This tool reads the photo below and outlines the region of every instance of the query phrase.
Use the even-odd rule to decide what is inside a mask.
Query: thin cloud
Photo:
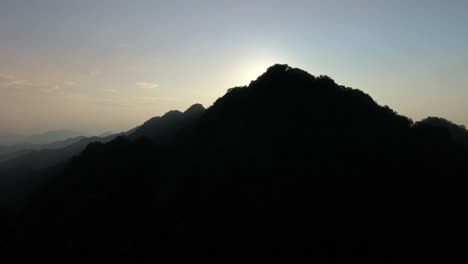
[[[46,87],[42,88],[41,91],[45,93],[52,93],[57,92],[62,90],[60,86],[58,85],[52,85],[54,86]]]
[[[90,76],[94,77],[99,76],[103,74],[101,70],[97,69],[95,70],[94,70],[90,72],[89,73]]]
[[[146,89],[154,89],[159,87],[159,84],[151,82],[137,82],[136,85],[141,88]]]
[[[74,82],[64,82],[64,85],[57,84],[48,82],[35,82],[25,79],[19,78],[13,75],[3,74],[0,73],[0,88],[17,89],[23,89],[30,88],[36,91],[49,94],[62,91],[64,86],[70,86],[78,84]]]
[[[13,88],[19,88],[27,86],[33,86],[33,84],[31,81],[23,79],[17,78],[16,76],[4,74],[0,74],[0,87]]]
[[[11,75],[0,73],[0,83],[3,82],[13,80],[15,79],[15,77]]]
[[[103,89],[104,92],[111,93],[117,93],[117,91],[118,90],[109,88],[107,89]]]
[[[77,86],[78,84],[78,82],[72,81],[66,81],[65,80],[64,85],[69,86]]]

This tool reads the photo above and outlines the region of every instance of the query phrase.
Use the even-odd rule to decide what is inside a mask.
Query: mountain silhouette
[[[0,168],[2,163],[3,163],[16,158],[20,157],[25,156],[36,151],[44,150],[57,149],[61,149],[79,142],[80,141],[86,141],[87,137],[81,136],[77,136],[79,137],[74,137],[56,141],[46,144],[32,144],[28,143],[13,145],[4,146],[0,146]]]
[[[22,201],[46,179],[45,175],[50,175],[54,171],[60,170],[71,158],[79,154],[86,148],[88,144],[95,142],[107,143],[120,134],[117,134],[105,137],[77,137],[42,145],[33,145],[11,146],[9,151],[5,153],[2,160],[0,160],[0,194],[0,206],[5,207],[18,206]]]
[[[337,84],[328,76],[314,76],[302,70],[279,64],[273,66],[247,86],[232,88],[206,110],[200,105],[194,105],[185,112],[173,111],[148,121],[126,136],[120,136],[107,143],[93,143],[52,177],[8,226],[10,231],[4,255],[16,261],[61,261],[65,259],[78,262],[91,258],[103,261],[154,262],[255,263],[341,263],[345,262],[378,263],[453,262],[465,257],[467,228],[466,197],[468,152],[448,131],[426,121],[415,123],[386,106],[380,106],[364,92]]]
[[[468,131],[464,126],[458,125],[446,119],[437,117],[429,117],[417,123],[417,125],[424,126],[431,126],[435,128],[447,129],[446,130],[445,132],[449,134],[453,140],[460,144],[461,144],[468,148]]]
[[[47,132],[29,135],[16,134],[10,133],[0,133],[0,145],[4,146],[21,145],[31,144],[32,145],[42,145],[49,144],[54,142],[61,141],[68,139],[82,136],[86,136],[84,133],[75,131],[67,130],[52,130]]]
[[[0,162],[2,162],[11,159],[29,152],[36,147],[35,145],[27,144],[23,144],[19,145],[5,146],[0,146]]]
[[[138,127],[131,133],[127,136],[131,139],[135,139],[143,137],[147,137],[157,144],[162,144],[165,142],[169,142],[175,138],[180,132],[193,124],[205,112],[205,108],[200,104],[195,104],[190,107],[183,113],[176,110],[171,111],[160,117],[154,117],[147,121],[142,125]]]

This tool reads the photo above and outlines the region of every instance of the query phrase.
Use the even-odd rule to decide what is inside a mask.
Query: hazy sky
[[[240,1],[213,1],[191,0],[187,1],[125,0],[0,0],[0,131],[31,133],[54,129],[71,129],[89,132],[116,131],[126,130],[152,117],[173,109],[183,110],[193,103],[200,102],[207,106],[233,86],[246,85],[273,63],[286,63],[294,67],[302,68],[315,75],[327,74],[341,84],[365,91],[381,104],[388,105],[397,111],[416,120],[429,115],[443,116],[461,124],[468,124],[468,1],[464,0],[391,0],[384,1],[376,0]]]

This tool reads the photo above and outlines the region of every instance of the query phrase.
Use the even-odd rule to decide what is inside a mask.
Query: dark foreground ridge
[[[64,263],[98,260],[108,263],[121,260],[134,263],[181,263],[188,262],[221,263],[359,263],[420,263],[428,261],[450,262],[465,256],[467,228],[467,151],[444,124],[415,123],[387,107],[379,106],[369,95],[357,90],[338,85],[328,76],[315,77],[301,70],[284,65],[275,65],[248,86],[233,88],[206,110],[198,104],[185,112],[171,112],[162,117],[150,120],[126,137],[119,137],[106,144],[92,143],[62,171],[52,178],[15,220],[10,231],[3,256],[22,262],[60,261]]]

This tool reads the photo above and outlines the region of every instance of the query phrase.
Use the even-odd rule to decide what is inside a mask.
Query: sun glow
[[[244,67],[240,69],[240,79],[242,84],[248,85],[251,81],[255,80],[267,70],[267,68],[279,62],[275,62],[274,60],[263,60],[261,61],[252,61],[247,63]]]

